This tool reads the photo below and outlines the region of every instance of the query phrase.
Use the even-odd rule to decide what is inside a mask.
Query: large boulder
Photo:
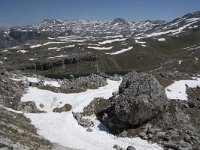
[[[166,107],[168,102],[163,88],[159,82],[158,82],[154,76],[146,73],[138,73],[134,71],[130,73],[129,73],[123,77],[123,80],[119,88],[119,94],[111,98],[113,102],[113,106],[105,113],[104,114],[102,118],[103,123],[107,125],[113,132],[120,132],[129,128],[132,128],[140,126],[151,120],[163,111],[164,111]]]

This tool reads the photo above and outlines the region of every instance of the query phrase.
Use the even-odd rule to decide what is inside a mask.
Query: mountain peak
[[[45,19],[41,22],[44,24],[58,24],[62,22],[56,19]]]
[[[200,11],[195,11],[197,12],[189,13],[187,14],[182,17],[183,18],[187,19],[192,18],[200,18]]]
[[[122,18],[117,18],[113,20],[111,24],[113,25],[116,24],[121,24],[128,25],[128,21],[127,23],[126,20]]]

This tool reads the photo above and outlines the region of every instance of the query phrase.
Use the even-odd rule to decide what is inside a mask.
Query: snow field
[[[189,87],[187,88],[197,88],[195,87],[200,86],[200,78],[193,78],[193,80],[184,80],[176,81],[172,84],[167,87],[166,86],[165,92],[168,98],[171,99],[187,100],[188,98],[188,96],[186,92],[187,86]]]
[[[115,144],[117,144],[124,148],[130,145],[134,146],[138,150],[159,150],[163,149],[156,144],[151,144],[146,141],[139,138],[119,138],[106,132],[106,128],[97,120],[95,116],[88,117],[95,123],[94,127],[91,126],[92,132],[86,132],[87,129],[80,126],[74,118],[71,112],[82,112],[84,107],[88,105],[95,97],[103,97],[107,99],[112,96],[112,92],[117,91],[121,81],[117,81],[107,80],[108,85],[93,90],[89,89],[87,91],[80,93],[65,94],[61,93],[53,93],[53,92],[32,87],[29,87],[26,94],[22,97],[21,101],[35,101],[36,105],[38,109],[46,111],[48,113],[33,114],[35,113],[26,113],[25,115],[30,118],[33,125],[35,125],[38,130],[38,133],[51,141],[67,147],[76,149],[99,150],[111,150]],[[52,112],[53,108],[57,107],[61,107],[65,104],[72,104],[72,110],[68,112],[56,113]],[[39,107],[40,103],[44,105],[44,108]]]

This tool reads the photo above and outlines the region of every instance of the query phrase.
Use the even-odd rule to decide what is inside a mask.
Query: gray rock
[[[88,127],[87,132],[93,132],[93,129],[89,128]]]
[[[75,119],[77,120],[78,124],[86,128],[88,128],[94,126],[94,124],[91,120],[81,117],[83,116],[79,113],[76,113],[72,112]]]
[[[44,104],[40,104],[38,105],[42,108],[44,108]]]
[[[170,142],[162,144],[166,147],[165,148],[177,150],[179,150],[179,146],[175,143],[173,142]]]
[[[161,138],[165,138],[165,132],[156,132],[156,137]]]
[[[30,83],[29,82],[28,80],[24,80],[20,81],[20,84],[26,88],[28,88]]]
[[[193,150],[193,147],[188,143],[181,140],[179,143],[180,146],[179,146],[181,150]]]
[[[115,148],[117,150],[122,150],[124,149],[120,146],[116,144],[116,145],[113,146],[113,148]]]
[[[153,134],[149,134],[147,135],[148,139],[152,139],[154,135]]]
[[[139,135],[140,138],[144,139],[148,139],[148,138],[145,132],[141,132]]]
[[[83,118],[77,123],[80,125],[86,128],[88,128],[94,125],[92,121],[88,119]]]
[[[21,101],[18,103],[17,104],[15,107],[16,110],[25,112],[26,113],[40,113],[43,111],[38,110],[35,104],[36,103],[31,101],[27,102],[21,102]]]
[[[65,104],[63,107],[59,108],[55,108],[54,107],[53,112],[60,112],[58,113],[70,111],[72,108],[73,107],[69,104]]]
[[[135,150],[137,149],[132,146],[128,146],[126,150]]]
[[[165,111],[166,107],[167,107],[168,101],[166,97],[165,92],[163,88],[160,84],[155,78],[154,76],[146,73],[138,73],[134,71],[130,73],[129,73],[123,77],[123,80],[119,88],[119,95],[115,97],[111,98],[114,103],[114,104],[111,111],[109,109],[108,117],[103,120],[104,124],[105,124],[114,132],[118,132],[122,131],[131,127],[137,127],[142,125],[151,120],[157,116],[161,113]]]
[[[82,116],[80,113],[76,113],[72,112],[73,116],[77,121],[81,120]]]
[[[183,140],[186,142],[191,143],[191,139],[189,135],[187,134],[186,134]]]
[[[89,88],[90,89],[96,89],[103,86],[107,85],[107,80],[104,78],[98,75],[93,74],[87,77],[80,77],[76,79],[72,80],[68,80],[66,79],[62,81],[62,88],[69,89],[80,89],[78,90],[82,89],[83,91]]]
[[[4,75],[6,72],[5,68],[1,67],[0,68],[0,75]]]
[[[115,114],[118,116],[119,120],[126,122],[131,125],[136,126],[141,125],[147,121],[148,121],[155,117],[159,112],[163,111],[167,103],[167,101],[163,87],[160,84],[153,76],[148,74],[144,73],[131,72],[125,76],[124,77],[119,89],[119,97],[117,97],[115,105]]]

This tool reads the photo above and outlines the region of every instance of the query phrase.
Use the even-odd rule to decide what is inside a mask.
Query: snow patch
[[[59,48],[57,47],[52,47],[48,48],[48,50],[57,50]]]
[[[6,50],[1,51],[3,52],[8,52],[7,48]]]
[[[19,50],[16,52],[26,53],[28,51],[24,50]]]
[[[57,55],[59,56],[49,57],[48,58],[48,59],[61,58],[69,56],[67,55]]]
[[[108,40],[101,42],[99,42],[100,45],[109,44],[114,42],[123,41],[124,41],[128,38],[123,38],[121,39],[114,39]]]
[[[193,78],[193,80],[184,80],[176,81],[172,84],[167,87],[166,86],[165,92],[168,98],[171,99],[187,100],[188,98],[188,97],[186,93],[186,91],[187,87],[192,88],[197,88],[195,87],[200,86],[200,78]]]
[[[140,41],[136,39],[135,42],[139,44],[146,44],[146,42],[142,41]]]
[[[159,38],[158,40],[159,42],[163,42],[167,40],[164,38]]]
[[[52,44],[64,44],[66,42],[47,42],[42,44],[45,46]]]
[[[195,57],[194,56],[195,62],[195,64],[198,62],[199,58]]]
[[[110,50],[114,47],[113,46],[107,47],[96,47],[88,46],[89,49],[102,50]]]
[[[179,60],[178,63],[180,66],[183,60]]]
[[[24,77],[16,78],[9,78],[15,81],[26,81],[35,83],[42,82],[40,81],[45,82],[42,84],[51,86],[56,87],[60,87],[60,83],[56,82],[58,81],[48,80],[42,80],[36,77],[30,77],[22,76]]]
[[[55,40],[55,38],[49,37],[47,38],[50,40]]]
[[[33,45],[29,47],[32,49],[42,47],[42,44],[36,44],[38,45]]]
[[[111,55],[115,55],[123,53],[132,49],[134,47],[129,47],[125,49],[123,49],[121,50],[116,52],[110,53],[105,53]]]
[[[72,48],[76,46],[74,45],[69,45],[67,46],[62,47],[64,48]]]

